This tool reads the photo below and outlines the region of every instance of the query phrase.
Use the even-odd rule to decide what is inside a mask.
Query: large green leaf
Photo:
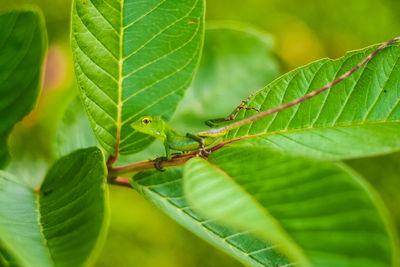
[[[395,235],[383,205],[377,194],[355,173],[343,165],[290,156],[265,148],[233,146],[211,154],[209,162],[200,158],[191,159],[186,165],[184,176],[185,195],[196,210],[207,218],[216,220],[230,226],[255,232],[258,236],[276,243],[281,251],[285,251],[290,258],[304,266],[395,266],[394,259],[398,260],[398,253],[395,243]]]
[[[147,1],[135,0],[75,0],[73,4],[72,23],[72,45],[76,72],[83,102],[95,133],[102,146],[112,155],[118,151],[122,154],[129,154],[141,151],[152,139],[133,132],[129,124],[143,114],[157,115],[165,119],[169,119],[193,78],[200,56],[204,31],[204,0],[151,0]]]
[[[198,72],[191,87],[178,107],[176,114],[171,121],[172,125],[179,128],[179,130],[190,131],[205,129],[204,120],[226,116],[228,112],[234,110],[238,104],[256,89],[262,88],[278,76],[278,64],[273,52],[273,41],[272,37],[248,25],[230,22],[215,22],[206,27],[204,47]]]
[[[95,249],[104,237],[108,214],[106,180],[106,171],[103,154],[98,148],[88,148],[90,149],[76,151],[56,162],[45,177],[39,193],[36,192],[31,188],[19,183],[8,173],[0,172],[0,254],[5,255],[3,261],[13,261],[19,266],[80,266],[93,260]]]
[[[0,15],[0,118],[0,167],[4,166],[7,158],[7,138],[15,123],[19,121],[33,109],[41,87],[42,65],[47,45],[47,40],[43,18],[40,12],[36,11],[14,11]]]
[[[182,182],[183,168],[168,169],[163,173],[158,171],[144,172],[138,174],[134,176],[131,182],[132,186],[171,217],[184,226],[202,238],[241,261],[251,266],[267,266],[276,267],[277,265],[284,266],[289,263],[286,258],[274,250],[274,246],[267,242],[259,240],[251,235],[246,231],[236,231],[219,225],[198,215],[188,204],[183,194],[183,186]]]
[[[349,158],[376,154],[400,150],[400,44],[395,44],[380,52],[364,67],[330,90],[312,99],[273,115],[231,131],[225,139],[231,139],[252,136],[258,136],[243,141],[242,145],[252,145],[274,147],[287,152],[300,153],[331,158]],[[332,81],[356,65],[377,47],[372,47],[358,51],[349,53],[343,58],[336,60],[324,59],[290,72],[272,83],[257,93],[248,105],[262,110],[266,110],[302,96],[311,91],[315,90]],[[238,114],[238,119],[254,114],[254,111],[243,111]]]

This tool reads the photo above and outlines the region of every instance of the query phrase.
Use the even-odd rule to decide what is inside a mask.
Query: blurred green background
[[[231,21],[249,23],[272,37],[274,57],[279,64],[279,72],[283,73],[294,68],[324,57],[340,57],[347,51],[364,47],[387,40],[400,35],[400,0],[328,0],[324,1],[316,0],[299,1],[281,0],[213,0],[207,2],[207,21],[212,24],[216,21]],[[107,240],[96,266],[186,266],[242,266],[242,265],[204,242],[181,227],[158,210],[134,191],[124,188],[111,187],[111,218],[110,229]],[[25,151],[32,152],[17,154],[21,149],[13,149],[15,156],[24,159],[23,164],[30,164],[29,172],[36,174],[30,183],[34,184],[39,181],[47,166],[54,158],[48,141],[54,139],[57,125],[69,103],[75,96],[76,90],[69,44],[69,24],[70,0],[0,0],[0,10],[3,11],[26,5],[35,5],[41,8],[45,15],[49,37],[49,50],[43,91],[37,109],[22,122],[17,125],[9,143],[16,148],[22,143]],[[367,178],[380,193],[387,205],[400,232],[400,153],[373,158],[354,160],[347,162]],[[27,143],[20,140],[35,137],[36,142]],[[18,164],[10,167],[16,171],[28,168],[19,168]],[[247,91],[254,91],[258,88],[248,88],[241,95],[247,95]],[[223,100],[229,102],[230,95],[225,95]],[[246,79],[241,83],[246,84]]]

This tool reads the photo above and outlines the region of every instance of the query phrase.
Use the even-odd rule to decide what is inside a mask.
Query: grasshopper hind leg
[[[236,119],[235,118],[237,114],[241,109],[250,110],[254,110],[258,112],[260,112],[261,111],[257,108],[251,107],[245,107],[245,106],[250,100],[253,96],[253,94],[250,94],[247,99],[243,100],[228,117],[208,120],[205,123],[207,126],[214,127],[218,124],[222,122],[232,121]]]

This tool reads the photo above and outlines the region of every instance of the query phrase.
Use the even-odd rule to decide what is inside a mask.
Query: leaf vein
[[[197,55],[199,51],[199,46],[196,51],[192,57],[181,67],[169,74],[168,74],[160,79],[157,80],[149,85],[142,88],[130,95],[126,98],[123,101],[123,103],[127,102],[129,100],[133,97],[146,90],[161,82],[162,81],[167,79],[182,71],[184,69],[192,62]]]
[[[98,44],[100,44],[100,47],[103,47],[112,58],[113,59],[118,62],[118,59],[113,54],[100,40],[89,28],[88,25],[85,24],[82,19],[78,14],[77,16],[81,22],[84,27],[86,28],[88,33],[95,39]],[[76,42],[78,43],[77,39]]]
[[[6,81],[12,73],[14,73],[17,68],[18,70],[18,66],[23,62],[25,58],[28,54],[31,48],[35,35],[36,27],[34,31],[32,29],[31,34],[29,41],[29,45],[26,46],[26,49],[21,57],[12,63],[11,62],[7,64],[8,68],[8,74],[6,74],[1,78]]]
[[[149,191],[154,194],[159,196],[161,200],[168,203],[168,204],[173,206],[182,213],[190,218],[195,222],[199,224],[204,230],[220,238],[226,245],[232,249],[234,249],[243,255],[247,257],[249,256],[249,254],[245,252],[239,247],[232,243],[226,240],[223,240],[223,236],[222,236],[218,233],[202,225],[201,222],[195,219],[183,211],[176,205],[175,204],[170,202],[164,197],[157,192],[153,191],[154,190],[146,189]],[[255,258],[250,255],[251,259],[258,263],[262,265],[265,265],[265,263],[264,263],[257,258]]]
[[[145,13],[141,16],[127,25],[123,27],[123,31],[124,30],[132,26],[151,13],[157,9],[165,2],[167,1],[165,0],[163,0],[161,1],[151,9],[147,12]]]
[[[111,119],[111,120],[115,122],[116,125],[116,121],[112,116],[112,115],[107,112],[103,107],[94,100],[89,97],[88,94],[85,94],[85,97],[96,106],[102,111],[103,111],[105,115]]]
[[[80,63],[77,59],[76,62],[79,66],[82,71],[81,73],[85,76],[87,80],[95,86],[98,90],[102,92],[104,96],[105,96],[116,106],[118,106],[116,102],[100,87],[97,83],[96,84],[92,78],[91,78],[84,72]]]
[[[94,1],[91,1],[91,3],[95,9],[109,26],[110,26],[117,35],[118,36],[119,36],[119,32],[118,34],[117,30],[105,16],[103,13],[101,13],[97,6],[96,6]],[[106,3],[106,1],[102,0],[103,3]],[[119,11],[118,12],[119,14]]]
[[[86,58],[90,60],[90,62],[98,68],[103,72],[115,82],[117,83],[117,81],[115,77],[110,73],[107,71],[101,66],[95,62],[92,58],[87,55],[85,51],[81,48],[78,41],[74,38],[76,45],[77,43],[77,47],[86,57]],[[83,68],[82,71],[83,73]],[[77,59],[76,61],[78,61]]]
[[[366,113],[363,119],[363,121],[366,121],[369,115],[373,109],[377,104],[382,94],[383,94],[388,82],[390,79],[393,73],[393,72],[396,68],[399,61],[400,57],[397,57],[397,58],[393,66],[390,71],[390,72],[385,81],[384,84],[381,89],[373,104],[371,106]]]
[[[290,126],[291,123],[298,113],[299,110],[302,105],[301,104],[296,106],[296,109],[294,113],[289,120],[285,128],[287,130]],[[307,87],[310,88],[313,83],[314,82],[316,77],[317,77],[319,72],[320,72],[322,68],[327,62],[324,62],[318,69],[314,74],[312,80],[309,82]],[[306,92],[307,93],[308,89]]]
[[[197,0],[195,4],[190,11],[180,18],[175,20],[175,21],[168,25],[150,38],[139,47],[131,53],[124,58],[123,59],[124,61],[128,59],[132,56],[139,52],[146,47],[148,43],[149,43],[167,30],[175,25],[184,19],[189,16],[189,14],[194,10],[196,3],[197,5],[198,0]],[[129,74],[128,75],[129,77]]]
[[[161,60],[162,59],[167,57],[171,55],[190,44],[197,35],[198,32],[200,28],[200,26],[197,26],[196,30],[189,40],[178,47],[159,57],[137,68],[128,74],[123,77],[123,79],[129,78],[132,75],[138,71],[147,67]]]
[[[159,98],[155,101],[145,107],[128,118],[123,121],[121,125],[123,126],[124,125],[128,122],[133,118],[144,111],[150,107],[154,106],[155,105],[163,100],[168,97],[172,95],[181,90],[187,86],[189,82],[187,80],[183,85],[178,88],[174,90],[173,90],[167,94],[166,94],[160,98]]]
[[[368,68],[369,63],[370,65],[370,60],[364,67],[361,72],[360,75],[355,82],[347,96],[344,103],[343,104],[338,114],[334,120],[332,124],[333,125],[335,125],[338,120],[344,111],[351,97],[354,92],[355,89],[358,85],[361,78],[365,72]]]

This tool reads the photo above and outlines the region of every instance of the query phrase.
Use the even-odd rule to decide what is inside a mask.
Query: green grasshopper
[[[188,133],[184,135],[175,130],[160,118],[155,116],[144,116],[133,122],[131,126],[134,130],[154,137],[163,142],[165,149],[167,161],[172,159],[170,150],[185,151],[198,151],[195,155],[205,157],[210,153],[205,148],[213,144],[225,135],[231,130],[238,128],[244,125],[270,115],[291,107],[314,97],[326,91],[342,81],[358,70],[369,61],[380,51],[392,43],[400,40],[400,36],[383,44],[352,69],[347,72],[332,82],[315,91],[287,103],[262,112],[254,108],[249,108],[244,106],[252,96],[245,100],[233,111],[231,115],[225,118],[221,118],[207,121],[206,124],[214,128],[219,122],[234,121],[235,117],[239,110],[244,109],[252,109],[259,112],[254,115],[225,126],[194,134]]]

